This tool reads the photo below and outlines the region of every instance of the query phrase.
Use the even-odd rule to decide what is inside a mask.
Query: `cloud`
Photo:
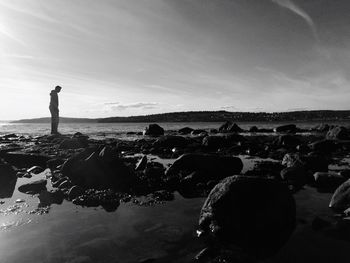
[[[122,104],[117,102],[114,102],[110,103],[105,103],[105,105],[109,106],[111,110],[115,110],[122,111],[128,109],[151,109],[158,108],[156,107],[160,104],[156,103],[148,103],[142,102],[126,104]]]
[[[319,39],[317,31],[315,24],[313,20],[304,10],[299,7],[291,0],[273,0],[271,1],[282,7],[287,9],[304,19],[309,26],[315,39],[317,40]]]

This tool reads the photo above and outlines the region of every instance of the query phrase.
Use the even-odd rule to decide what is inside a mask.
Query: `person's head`
[[[57,93],[61,91],[62,88],[60,86],[56,86],[55,89],[55,90]]]

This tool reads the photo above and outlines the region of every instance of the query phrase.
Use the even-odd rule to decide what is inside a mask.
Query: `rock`
[[[285,154],[282,160],[282,165],[286,166],[287,167],[300,166],[304,164],[301,159],[300,155],[295,153],[294,154],[290,153],[286,153],[288,154]]]
[[[88,141],[83,137],[81,138],[71,138],[65,139],[60,143],[59,148],[60,149],[75,149],[86,148],[88,145]]]
[[[189,127],[185,127],[178,130],[179,135],[180,134],[183,135],[192,134],[190,133],[194,130],[193,129]]]
[[[47,190],[46,189],[47,180],[45,179],[39,179],[41,180],[34,181],[30,183],[24,184],[18,187],[18,189],[20,192],[33,194],[38,193],[39,193],[43,190]]]
[[[284,135],[279,136],[277,143],[279,146],[292,147],[296,147],[300,142],[299,138],[293,135],[286,134]]]
[[[283,169],[280,174],[281,174],[281,178],[286,181],[287,181],[288,184],[293,186],[297,189],[299,189],[303,186],[308,182],[308,179],[307,174],[305,170],[305,167],[301,165],[297,165],[295,166],[291,166]]]
[[[164,135],[164,129],[157,124],[150,124],[148,127],[147,126],[143,132],[143,135],[155,136],[159,136]]]
[[[350,178],[350,169],[346,170],[343,170],[339,172],[340,175],[345,178],[348,179]]]
[[[85,193],[84,189],[80,187],[75,185],[76,186],[71,187],[68,192],[68,196],[69,200],[72,200],[84,194]]]
[[[240,173],[243,167],[243,164],[240,158],[231,156],[221,156],[209,154],[184,154],[174,161],[174,162],[166,172],[166,177],[170,177],[174,176],[177,177],[184,173],[188,175],[193,172],[199,172],[203,178],[202,182],[221,179],[231,175]]]
[[[72,188],[72,183],[68,180],[63,180],[57,187],[60,189],[65,190],[70,188],[71,186]]]
[[[297,130],[297,128],[295,124],[287,124],[289,125],[285,125],[279,126],[275,128],[274,127],[274,132],[277,133],[295,133]]]
[[[336,211],[341,211],[341,212],[349,207],[350,207],[350,179],[340,185],[335,191],[332,197],[330,202],[329,207],[335,210]]]
[[[312,229],[316,231],[318,231],[328,227],[331,226],[331,223],[319,217],[315,217],[315,218],[312,222]]]
[[[147,156],[148,155],[144,155],[139,161],[136,165],[136,166],[135,170],[137,171],[141,171],[145,169],[148,161]]]
[[[330,160],[325,157],[324,155],[315,153],[312,153],[306,156],[303,156],[302,160],[303,160],[305,167],[306,170],[312,173],[319,172],[328,172],[328,167]]]
[[[328,132],[330,128],[331,127],[327,124],[320,124],[313,128],[314,131],[321,132]]]
[[[89,189],[91,190],[86,190],[84,194],[74,199],[73,200],[72,202],[77,205],[85,206],[90,207],[96,207],[100,205],[108,212],[111,212],[116,211],[120,204],[120,199],[117,193],[114,192],[110,190],[97,190]]]
[[[336,188],[340,185],[345,181],[346,181],[346,178],[342,177],[339,173],[333,172],[315,172],[313,176],[315,181],[316,187],[323,189],[332,189]]]
[[[210,149],[215,149],[229,147],[234,145],[240,142],[243,142],[247,140],[241,135],[237,134],[230,134],[228,135],[213,135],[204,137],[202,141],[202,145]]]
[[[60,158],[53,158],[55,159],[51,159],[47,161],[47,167],[51,170],[55,170],[58,166],[63,164],[65,160],[64,160]]]
[[[333,140],[346,140],[350,139],[349,132],[345,127],[340,126],[336,126],[328,131],[326,135],[326,139]]]
[[[62,204],[64,197],[64,195],[62,191],[58,189],[54,189],[56,190],[45,191],[47,190],[42,190],[39,195],[38,197],[40,201],[40,205],[43,206],[49,206],[52,204]]]
[[[328,154],[333,152],[337,149],[337,145],[331,140],[321,140],[314,142],[309,145],[309,146],[313,151],[317,152],[326,153]]]
[[[169,148],[176,147],[185,147],[189,142],[190,141],[181,136],[171,135],[165,135],[167,136],[162,136],[157,139],[153,144],[154,147],[165,147]]]
[[[260,131],[259,130],[257,126],[252,126],[251,128],[250,126],[249,132],[255,133]]]
[[[243,128],[242,130],[237,124],[230,121],[226,121],[223,125],[220,126],[219,131],[220,132],[229,132],[236,133],[243,132]]]
[[[192,131],[191,134],[192,135],[201,135],[205,136],[209,133],[205,130],[200,129],[196,129]]]
[[[3,159],[12,165],[16,166],[17,167],[28,167],[37,166],[46,167],[46,163],[51,158],[48,156],[38,154],[34,154],[18,152],[11,152],[4,154]]]
[[[0,163],[0,199],[4,198],[8,198],[12,197],[15,187],[17,180],[17,176],[15,171],[11,165],[5,162],[1,162],[3,163]]]
[[[28,173],[38,174],[44,171],[44,168],[43,168],[39,166],[34,166],[32,167],[28,169],[27,168],[27,173]]]
[[[254,177],[232,176],[224,179],[212,189],[202,208],[200,213],[198,233],[202,236],[206,235],[220,243],[228,244],[232,244],[241,248],[249,254],[262,259],[270,256],[276,253],[286,242],[294,230],[296,222],[296,211],[294,199],[286,185],[276,180]]]
[[[2,136],[2,138],[6,139],[17,138],[18,138],[18,135],[17,135],[13,133],[9,134],[7,134]]]

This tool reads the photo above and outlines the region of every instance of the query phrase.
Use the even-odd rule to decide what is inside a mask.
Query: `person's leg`
[[[51,108],[50,107],[51,117],[51,134],[57,134],[58,132],[57,130],[58,128],[59,114],[57,109]]]

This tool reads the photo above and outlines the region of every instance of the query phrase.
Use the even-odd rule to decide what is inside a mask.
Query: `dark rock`
[[[200,129],[196,129],[192,131],[191,134],[192,135],[206,135],[209,133],[205,130]]]
[[[72,200],[84,194],[84,189],[78,186],[74,186],[70,188],[68,192],[68,196],[69,200]]]
[[[7,139],[14,138],[18,138],[18,135],[17,135],[13,133],[11,134],[7,134],[2,136],[2,138]]]
[[[40,206],[49,206],[52,204],[62,204],[64,197],[64,195],[62,191],[58,189],[54,189],[56,190],[45,191],[47,190],[42,190],[40,193],[38,197],[40,201]]]
[[[71,186],[72,188],[72,183],[68,180],[63,180],[58,186],[59,189],[65,189],[65,190],[70,188]]]
[[[38,193],[39,193],[43,190],[47,190],[46,189],[47,180],[46,179],[42,179],[30,183],[24,184],[18,187],[18,189],[20,192],[33,194]]]
[[[337,149],[337,145],[331,140],[322,140],[314,142],[309,145],[312,150],[317,152],[326,153],[328,154],[333,152]]]
[[[15,187],[17,180],[17,176],[15,171],[12,166],[4,162],[0,164],[0,199],[3,198],[8,198],[12,197]]]
[[[231,134],[227,135],[213,135],[204,137],[201,144],[209,149],[215,149],[229,147],[234,145],[240,142],[243,142],[247,140],[241,135],[237,134]]]
[[[217,134],[218,132],[218,130],[216,129],[210,129],[209,132],[213,134]]]
[[[332,172],[315,172],[313,176],[314,178],[316,187],[323,189],[333,189],[333,190],[343,183],[343,182],[347,180],[338,173]]]
[[[330,202],[329,207],[335,210],[336,211],[341,211],[341,212],[349,207],[350,207],[350,179],[349,179],[339,186],[335,191],[332,197]]]
[[[32,167],[28,169],[27,168],[27,173],[28,173],[38,174],[44,171],[44,168],[43,168],[39,166],[34,166]]]
[[[294,230],[296,221],[296,211],[294,199],[286,185],[276,180],[266,179],[254,177],[233,176],[224,179],[217,185],[211,191],[201,210],[199,222],[199,229],[197,232],[203,237],[206,233],[212,239],[216,240],[220,243],[236,245],[241,248],[246,252],[259,258],[265,258],[274,254],[285,244]]]
[[[252,126],[251,128],[250,126],[249,132],[255,133],[259,131],[259,130],[257,126]]]
[[[136,165],[136,166],[135,170],[137,171],[141,171],[145,169],[148,161],[147,156],[148,155],[144,155],[139,161]]]
[[[320,132],[328,132],[330,128],[331,127],[327,124],[320,124],[312,129],[315,131]]]
[[[350,134],[348,130],[344,127],[340,126],[336,126],[328,131],[326,135],[326,139],[333,140],[346,140],[350,139]]]
[[[279,133],[295,133],[297,130],[297,128],[295,124],[287,124],[289,125],[285,125],[279,126],[275,128],[274,127],[274,132]]]
[[[74,199],[73,200],[72,202],[77,205],[85,206],[90,207],[96,207],[101,205],[107,212],[111,212],[116,211],[120,204],[120,199],[118,195],[114,192],[110,190],[95,190],[92,189],[85,191],[85,193]]]
[[[226,177],[231,175],[240,173],[243,167],[243,164],[240,158],[231,156],[221,156],[209,154],[184,154],[174,161],[174,162],[166,172],[166,176],[169,177],[173,176],[177,177],[182,174],[186,174],[188,175],[193,172],[199,172],[203,178],[202,181],[203,182],[211,180],[218,180]]]
[[[46,167],[46,163],[51,158],[48,156],[36,154],[32,154],[17,152],[9,152],[4,155],[3,158],[5,160],[12,165],[16,166],[17,167],[28,167],[37,166]]]
[[[179,129],[178,133],[182,135],[186,135],[191,133],[193,130],[193,129],[189,127],[185,127],[180,129]]]
[[[220,126],[219,131],[220,132],[229,132],[236,133],[243,132],[243,128],[242,130],[237,124],[230,121],[225,122],[223,125]]]
[[[316,217],[312,222],[312,228],[313,230],[318,231],[328,227],[331,226],[331,223],[319,217]]]
[[[339,172],[340,175],[345,178],[348,179],[350,178],[350,169],[348,170],[343,170]]]
[[[325,157],[325,156],[321,154],[312,153],[310,154],[302,157],[305,167],[306,170],[312,173],[317,172],[327,172],[328,170],[328,166],[330,162],[330,160]]]
[[[159,136],[164,135],[164,129],[157,124],[150,124],[148,127],[147,126],[143,132],[143,135],[155,136]]]
[[[293,186],[297,189],[299,189],[307,183],[308,181],[307,173],[306,172],[304,166],[300,165],[296,165],[296,166],[287,167],[281,171],[281,178],[286,181],[287,181],[288,184]]]
[[[190,141],[181,136],[171,135],[168,135],[160,137],[153,143],[154,148],[155,147],[172,147],[185,147],[189,142]]]
[[[300,145],[300,139],[297,137],[293,135],[286,134],[284,135],[279,136],[277,143],[279,146],[292,147],[296,147],[299,143]]]
[[[86,148],[88,145],[88,141],[84,138],[86,137],[81,137],[83,138],[71,138],[65,139],[60,143],[59,148],[60,149],[75,149]]]
[[[300,155],[296,153],[292,154],[293,153],[289,153],[285,154],[282,160],[282,165],[283,165],[287,167],[299,166],[304,165],[304,164],[301,159]]]
[[[51,159],[47,161],[47,167],[51,170],[55,170],[57,167],[58,166],[63,164],[65,160],[64,160],[60,158],[53,158],[55,159]]]

